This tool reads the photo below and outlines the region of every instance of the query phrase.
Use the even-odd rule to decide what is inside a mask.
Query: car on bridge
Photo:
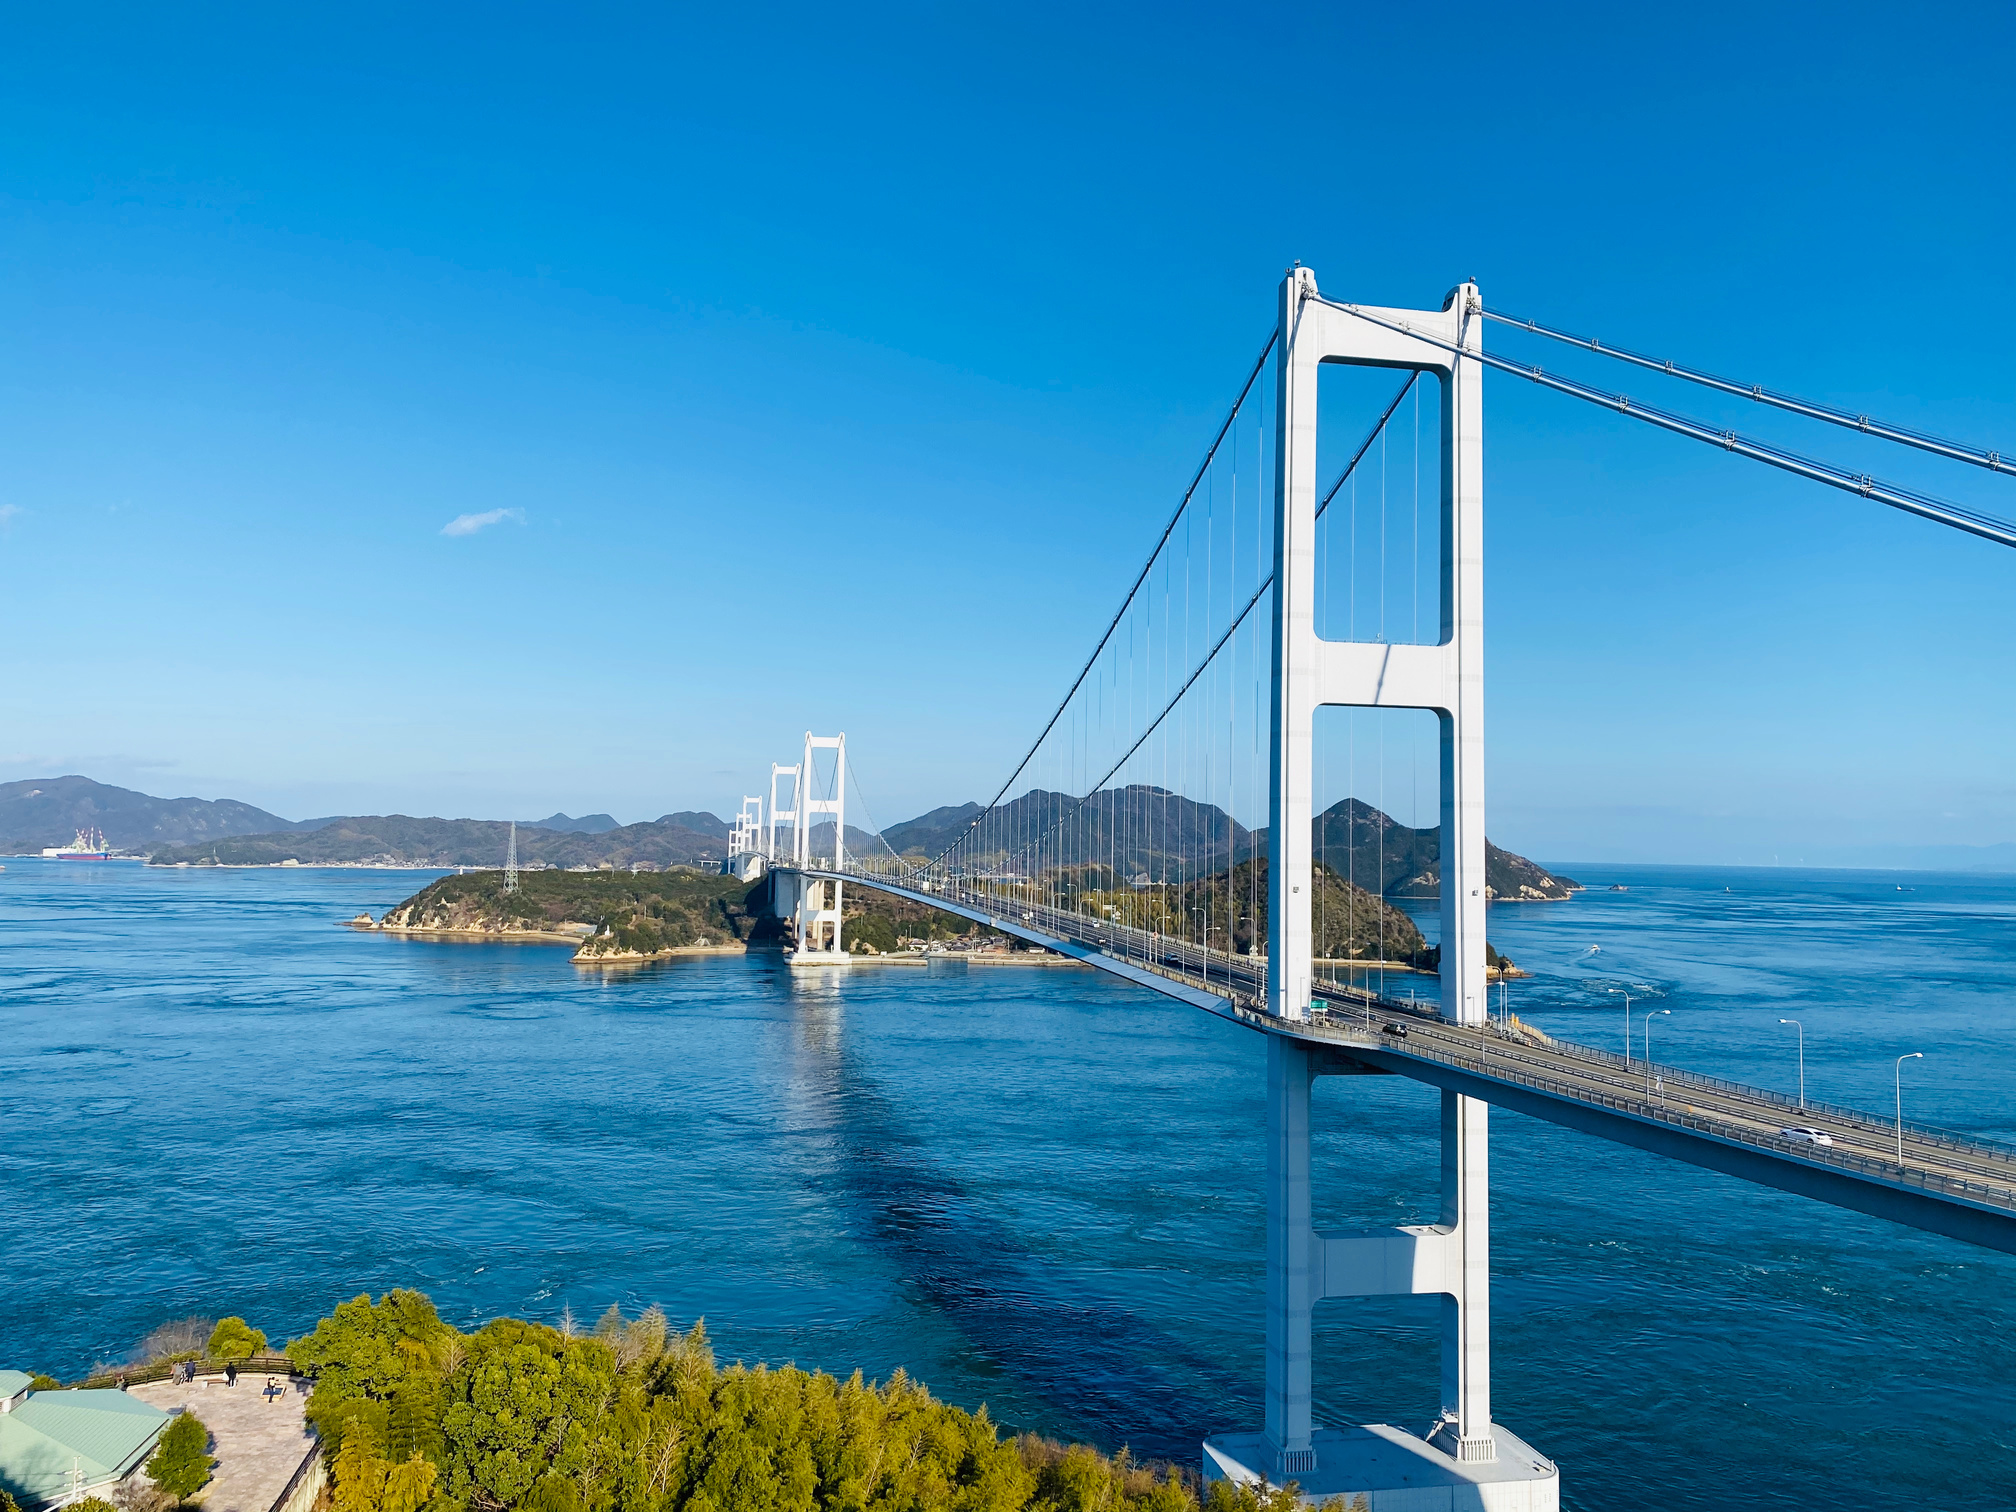
[[[1831,1148],[1834,1144],[1832,1137],[1824,1132],[1810,1127],[1797,1126],[1781,1129],[1781,1136],[1791,1142]]]

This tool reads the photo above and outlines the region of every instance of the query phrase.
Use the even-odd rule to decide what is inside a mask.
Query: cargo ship
[[[101,831],[95,828],[78,830],[73,842],[64,846],[44,848],[41,853],[43,857],[76,861],[102,861],[110,859],[110,850]]]

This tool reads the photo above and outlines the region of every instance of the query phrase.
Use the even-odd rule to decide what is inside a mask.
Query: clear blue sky
[[[2016,451],[2012,13],[2007,7],[1769,7],[1725,7],[389,8],[17,11],[0,66],[0,627],[0,779],[76,771],[161,794],[240,797],[287,814],[729,811],[806,728],[843,729],[878,820],[988,794],[1101,627],[1267,328],[1282,268],[1300,258],[1340,297],[1423,306],[1472,275],[1492,303],[1714,369]],[[1770,847],[2016,840],[2016,555],[1494,378],[1488,392],[1490,827],[1495,840],[1550,858],[1756,859]],[[1656,397],[2012,515],[2016,482],[1862,449],[1685,391]],[[978,601],[1012,656],[982,656],[955,629]]]

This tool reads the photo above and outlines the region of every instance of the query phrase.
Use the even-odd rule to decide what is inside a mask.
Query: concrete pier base
[[[1315,1468],[1292,1477],[1307,1505],[1333,1501],[1340,1512],[1559,1512],[1559,1478],[1556,1466],[1502,1427],[1492,1426],[1498,1455],[1486,1463],[1463,1463],[1409,1432],[1381,1423],[1355,1428],[1314,1430],[1310,1437]],[[1204,1443],[1203,1466],[1205,1481],[1224,1480],[1237,1484],[1282,1483],[1263,1469],[1276,1463],[1276,1454],[1261,1432],[1216,1435]]]
[[[853,964],[855,958],[846,951],[803,949],[794,952],[787,956],[787,964],[794,968],[845,966]]]

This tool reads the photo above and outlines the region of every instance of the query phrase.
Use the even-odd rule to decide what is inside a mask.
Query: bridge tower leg
[[[1418,332],[1472,353],[1480,350],[1481,306],[1474,284],[1458,285],[1439,311],[1373,310],[1382,326],[1320,297],[1312,270],[1297,267],[1282,283],[1277,369],[1276,537],[1271,745],[1268,1011],[1288,1029],[1309,1017],[1314,982],[1312,917],[1313,723],[1319,705],[1428,709],[1439,717],[1441,755],[1441,1016],[1467,1026],[1486,1021],[1482,709],[1482,536],[1481,363],[1415,337]],[[1492,1421],[1489,1383],[1488,1108],[1483,1102],[1445,1093],[1441,1117],[1442,1183],[1440,1222],[1371,1234],[1317,1230],[1310,1197],[1310,1093],[1314,1077],[1336,1067],[1292,1033],[1270,1036],[1268,1071],[1266,1424],[1264,1435],[1220,1435],[1205,1444],[1205,1475],[1299,1483],[1309,1495],[1366,1493],[1375,1512],[1385,1491],[1447,1484],[1458,1507],[1558,1507],[1558,1479],[1553,1467]],[[1441,385],[1441,638],[1433,646],[1326,641],[1316,635],[1317,376],[1323,362],[1416,370]],[[1320,1299],[1395,1294],[1436,1293],[1443,1299],[1442,1413],[1425,1438],[1381,1425],[1346,1431],[1313,1428],[1311,1313]],[[1418,1461],[1402,1475],[1395,1451]]]

